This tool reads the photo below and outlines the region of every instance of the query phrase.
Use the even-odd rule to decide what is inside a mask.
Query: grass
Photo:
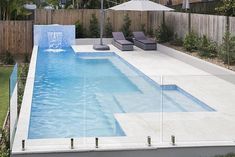
[[[8,110],[9,102],[9,78],[12,71],[13,67],[8,67],[0,66],[0,129],[2,128],[5,118],[6,115]]]

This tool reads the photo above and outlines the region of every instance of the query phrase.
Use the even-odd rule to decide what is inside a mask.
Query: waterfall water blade
[[[59,52],[64,51],[62,48],[63,33],[61,32],[47,32],[48,40],[48,46],[49,44],[48,48],[50,48],[46,51],[55,52]]]

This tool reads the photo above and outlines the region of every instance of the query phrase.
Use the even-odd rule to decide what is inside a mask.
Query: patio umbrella
[[[167,11],[172,11],[175,9],[170,8],[160,4],[153,2],[149,0],[131,0],[129,1],[115,6],[108,9],[119,11],[121,10],[124,11],[163,11],[163,24],[165,20],[165,16],[164,12]]]
[[[170,8],[160,4],[147,0],[132,0],[127,2],[126,2],[116,6],[109,8],[109,9],[114,10],[118,10],[135,11],[172,11],[175,9]]]

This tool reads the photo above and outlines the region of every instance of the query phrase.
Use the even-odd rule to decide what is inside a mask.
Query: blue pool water
[[[122,59],[113,53],[82,53],[76,54],[71,48],[67,48],[64,52],[56,53],[48,52],[44,49],[40,48],[38,53],[32,104],[29,130],[28,139],[56,138],[83,137],[126,136],[113,115],[121,113],[166,112],[186,112],[209,111],[213,111],[213,109],[176,86],[166,86],[163,88],[154,82],[127,63]]]

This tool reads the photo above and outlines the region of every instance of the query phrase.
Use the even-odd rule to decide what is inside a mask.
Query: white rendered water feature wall
[[[48,50],[61,50],[62,48],[69,47],[75,44],[75,26],[73,25],[34,25],[34,45],[36,45],[43,48],[48,48]]]

